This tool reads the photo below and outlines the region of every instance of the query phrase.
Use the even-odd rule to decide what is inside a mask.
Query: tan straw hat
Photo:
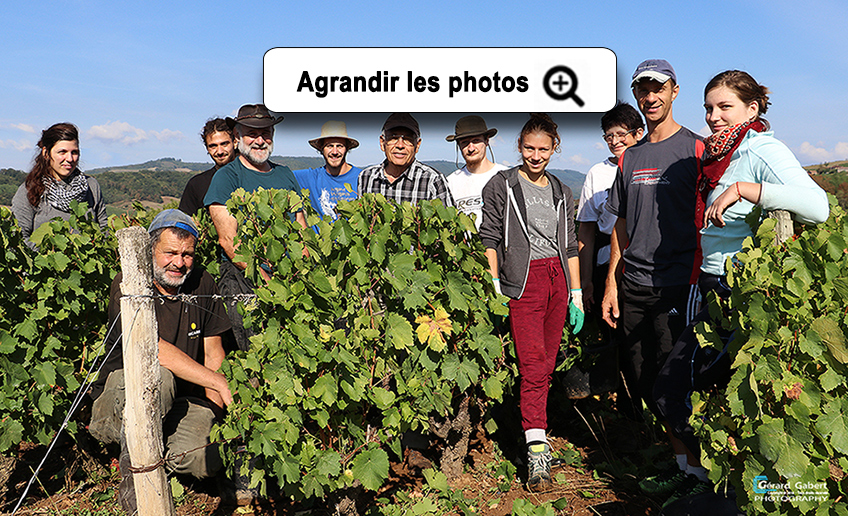
[[[322,150],[322,140],[329,138],[345,138],[348,142],[347,149],[351,150],[359,146],[359,142],[355,139],[348,136],[345,122],[331,120],[322,125],[321,134],[319,137],[309,140],[309,144],[314,148],[320,151]]]

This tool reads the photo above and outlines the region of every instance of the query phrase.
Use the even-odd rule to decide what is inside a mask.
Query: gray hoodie
[[[506,170],[500,171],[487,183],[483,190],[483,212],[482,223],[479,231],[484,247],[496,250],[498,258],[498,272],[502,294],[518,300],[524,292],[530,265],[530,243],[526,220],[525,200],[520,185],[519,166]],[[578,248],[574,221],[575,211],[573,195],[570,189],[549,173],[545,172],[553,190],[553,198],[557,213],[557,249],[567,285],[570,281],[567,259],[578,256]]]

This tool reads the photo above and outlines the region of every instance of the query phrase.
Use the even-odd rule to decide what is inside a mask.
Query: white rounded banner
[[[481,48],[477,47],[445,48],[318,48],[272,48],[264,55],[264,104],[273,111],[331,113],[360,112],[603,112],[612,108],[616,101],[616,55],[608,48]]]

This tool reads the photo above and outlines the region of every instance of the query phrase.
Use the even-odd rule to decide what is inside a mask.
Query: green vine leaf
[[[820,337],[821,341],[825,343],[830,353],[835,359],[844,364],[848,363],[848,348],[846,348],[846,338],[838,322],[828,317],[822,317],[813,321],[811,325],[812,330]]]
[[[354,458],[351,468],[354,478],[360,481],[366,489],[373,490],[379,489],[388,477],[389,462],[387,453],[381,449],[377,448],[374,448],[363,451]]]
[[[387,328],[386,333],[387,342],[391,344],[396,349],[406,349],[413,345],[413,331],[412,326],[408,320],[399,314],[395,313],[388,313],[386,320],[386,324]]]

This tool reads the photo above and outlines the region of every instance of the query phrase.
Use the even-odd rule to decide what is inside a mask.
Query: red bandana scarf
[[[704,140],[705,146],[705,157],[699,170],[698,185],[698,194],[696,198],[696,224],[699,230],[703,227],[703,219],[708,195],[716,186],[726,170],[730,162],[730,157],[744,138],[745,134],[750,130],[761,132],[767,130],[767,126],[760,120],[754,120],[741,123],[712,134]]]

